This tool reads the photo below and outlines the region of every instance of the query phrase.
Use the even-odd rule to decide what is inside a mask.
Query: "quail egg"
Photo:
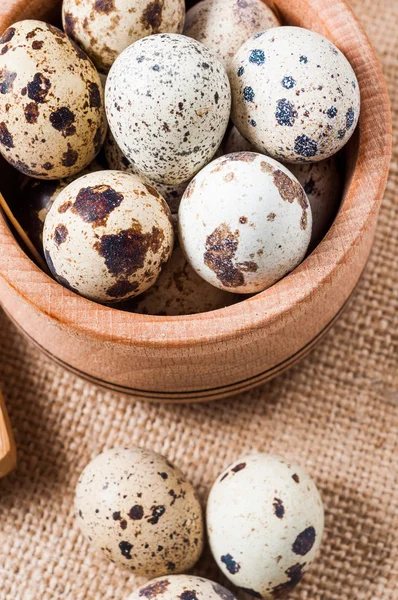
[[[311,207],[312,217],[312,235],[309,250],[314,249],[325,235],[332,223],[338,211],[341,199],[342,185],[342,174],[338,166],[336,157],[332,156],[328,159],[314,163],[297,163],[288,165],[289,169],[301,184],[306,194]],[[250,151],[255,152],[254,146],[244,138],[234,126],[230,132],[225,143],[225,152],[233,152]]]
[[[45,258],[52,273],[59,283],[92,300],[108,303],[118,302],[142,293],[156,281],[162,266],[171,254],[173,246],[173,229],[170,211],[166,203],[154,188],[142,182],[138,176],[117,171],[99,171],[81,177],[70,184],[57,196],[46,218],[43,236]]]
[[[59,179],[78,173],[90,163],[101,148],[106,132],[106,122],[101,84],[97,71],[84,52],[55,27],[40,21],[26,20],[14,24],[5,31],[0,39],[0,150],[7,161],[24,174],[43,179]]]
[[[173,576],[157,578],[143,585],[130,595],[126,600],[141,600],[143,597],[151,600],[174,600],[178,599],[183,600],[236,600],[235,596],[228,590],[219,584],[200,577],[189,575],[171,575]]]
[[[141,39],[130,46],[117,58],[107,77],[105,99],[109,124],[116,141],[122,152],[137,169],[152,181],[167,184],[180,184],[189,179],[213,157],[221,143],[229,120],[231,97],[228,77],[222,64],[207,48],[195,40],[178,34],[161,34]]]
[[[169,32],[182,33],[185,15],[185,7],[184,0],[84,0],[63,0],[62,15],[65,33],[82,47],[100,71],[107,72],[119,54],[132,43],[143,37],[161,32]]]
[[[129,569],[137,575],[152,577],[181,572],[191,568],[198,561],[203,545],[203,520],[201,508],[193,487],[184,477],[180,470],[161,455],[151,451],[135,447],[107,450],[92,460],[83,471],[76,487],[75,506],[79,526],[85,536],[89,539],[93,549],[119,565]]]
[[[243,152],[224,156],[207,165],[191,182],[182,199],[179,210],[179,236],[181,245],[191,265],[198,274],[209,283],[223,290],[245,294],[262,291],[273,284],[296,267],[304,258],[310,241],[312,222],[311,210],[304,191],[298,181],[283,165],[263,155],[249,152]]]
[[[113,169],[123,171],[138,175],[147,183],[155,187],[167,202],[173,214],[177,213],[180,201],[183,194],[189,183],[189,181],[174,185],[170,185],[152,182],[144,175],[131,163],[127,159],[119,148],[110,130],[108,131],[104,145],[104,152],[109,169]]]
[[[216,54],[223,63],[228,73],[231,60],[240,47],[244,43],[255,34],[270,28],[280,26],[279,21],[273,11],[261,0],[207,0],[203,0],[194,6],[187,12],[184,30],[184,34],[201,42]]]
[[[242,135],[258,149],[284,162],[315,162],[329,157],[342,148],[352,135],[358,122],[360,107],[360,94],[356,76],[348,60],[329,40],[312,31],[295,27],[279,27],[257,34],[240,48],[233,59],[230,74],[233,99],[232,120]]]
[[[207,529],[212,554],[221,570],[232,583],[253,597],[270,600],[291,590],[298,584],[319,550],[324,526],[324,512],[321,497],[315,483],[302,468],[290,461],[274,455],[259,453],[244,457],[236,461],[219,476],[211,488],[207,506]]]

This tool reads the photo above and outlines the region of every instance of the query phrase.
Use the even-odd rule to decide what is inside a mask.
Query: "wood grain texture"
[[[16,467],[16,447],[4,399],[0,390],[0,478],[5,476]]]
[[[312,254],[292,273],[267,291],[233,306],[214,312],[183,317],[154,317],[131,314],[93,303],[63,288],[35,266],[16,243],[4,219],[0,219],[0,298],[3,306],[24,331],[50,354],[91,378],[102,380],[119,388],[144,391],[150,397],[165,393],[169,401],[208,399],[234,393],[237,382],[251,381],[256,383],[260,375],[301,354],[334,319],[354,289],[366,262],[372,245],[378,212],[386,184],[391,152],[391,120],[387,93],[381,69],[370,43],[354,15],[344,0],[274,0],[285,22],[310,28],[328,37],[344,52],[355,70],[360,86],[362,99],[360,125],[356,140],[357,154],[352,151],[348,161],[348,174],[342,207],[329,233]],[[17,18],[35,17],[48,18],[47,9],[53,14],[56,2],[9,0],[0,6],[0,31]],[[204,390],[218,390],[210,395]]]

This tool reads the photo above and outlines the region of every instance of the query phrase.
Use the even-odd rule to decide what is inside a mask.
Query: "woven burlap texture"
[[[138,583],[132,574],[119,569],[94,553],[77,528],[73,508],[73,493],[79,474],[88,461],[107,447],[138,444],[164,453],[182,469],[198,489],[203,500],[214,478],[228,463],[252,449],[275,452],[297,460],[314,476],[321,490],[326,508],[326,531],[321,555],[292,596],[292,600],[398,600],[398,492],[397,469],[398,447],[398,267],[398,132],[395,128],[395,152],[388,186],[382,208],[373,253],[356,297],[332,331],[316,350],[293,370],[262,388],[226,401],[206,405],[168,406],[133,402],[130,398],[99,390],[53,364],[23,339],[3,314],[0,318],[0,375],[18,445],[19,463],[17,471],[0,482],[0,600],[124,600]],[[373,40],[387,78],[393,111],[394,123],[398,123],[398,0],[352,0],[352,5]],[[196,572],[215,578],[219,576],[210,557],[205,555]]]

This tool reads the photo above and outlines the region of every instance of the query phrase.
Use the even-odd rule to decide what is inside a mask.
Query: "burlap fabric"
[[[398,272],[398,132],[396,128],[391,175],[381,213],[372,257],[355,299],[329,335],[307,359],[281,378],[255,391],[212,405],[170,406],[135,403],[126,397],[101,391],[56,366],[28,344],[2,314],[0,318],[0,374],[19,448],[18,471],[0,482],[0,600],[105,600],[126,598],[137,583],[134,577],[94,554],[76,527],[73,512],[73,494],[78,475],[87,462],[104,448],[137,443],[163,453],[178,464],[198,488],[204,500],[210,483],[228,462],[253,448],[280,453],[301,462],[316,479],[323,494],[326,511],[326,533],[321,556],[291,598],[299,600],[397,600],[398,596]],[[390,91],[395,124],[398,120],[398,0],[352,0],[352,5],[368,31],[383,64]],[[218,576],[209,556],[203,558],[197,572],[213,577]]]

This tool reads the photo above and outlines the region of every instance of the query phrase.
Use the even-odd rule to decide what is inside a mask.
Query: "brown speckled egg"
[[[310,204],[312,213],[312,232],[309,250],[312,251],[319,243],[325,235],[332,223],[337,213],[341,201],[342,185],[342,173],[338,166],[336,157],[332,156],[328,159],[314,163],[304,163],[288,164],[287,167],[302,185]],[[226,153],[246,151],[256,152],[255,147],[242,136],[234,126],[230,132],[224,144],[224,149]]]
[[[329,40],[314,32],[296,27],[280,27],[271,29],[256,35],[242,46],[235,55],[230,72],[230,78],[233,98],[232,119],[241,134],[259,150],[279,160],[291,163],[302,162],[315,162],[329,157],[342,148],[352,135],[357,125],[360,109],[360,94],[356,76],[348,60]]]
[[[138,175],[147,183],[155,187],[167,202],[173,214],[177,213],[180,201],[190,181],[174,185],[170,185],[152,182],[136,168],[136,166],[129,162],[118,146],[109,128],[105,141],[104,150],[107,163],[109,168],[112,169],[123,171]]]
[[[53,203],[60,192],[70,183],[80,176],[96,171],[104,169],[95,159],[89,166],[80,173],[68,178],[50,181],[38,180],[27,177],[22,181],[16,195],[12,200],[10,206],[14,216],[38,251],[43,254],[43,230],[46,217]]]
[[[222,572],[232,583],[252,597],[267,600],[278,598],[292,590],[300,581],[319,551],[324,527],[324,511],[321,497],[314,481],[300,466],[279,456],[262,453],[255,453],[240,458],[233,463],[217,478],[210,491],[207,506],[207,527],[210,547],[214,558]]]
[[[235,596],[228,590],[219,584],[203,578],[190,575],[175,575],[173,576],[158,578],[143,585],[133,592],[126,600],[141,600],[144,598],[151,600],[236,600]]]
[[[167,574],[178,573],[190,569],[199,559],[203,546],[203,519],[201,507],[194,489],[179,470],[164,457],[149,450],[134,447],[105,451],[90,462],[83,471],[76,487],[75,506],[79,526],[95,551],[101,551],[105,557],[121,566],[128,568],[135,574],[152,578]]]
[[[224,290],[244,294],[259,292],[269,287],[294,269],[304,258],[310,241],[312,222],[311,209],[303,189],[294,176],[280,163],[263,155],[250,152],[241,152],[222,157],[209,164],[194,178],[183,196],[179,210],[179,239],[188,260],[196,272],[209,283]]]
[[[138,176],[117,171],[99,171],[81,177],[70,184],[57,196],[46,218],[43,236],[44,252],[50,270],[59,282],[76,292],[90,299],[107,303],[118,302],[142,293],[155,282],[163,265],[171,255],[174,237],[170,211],[165,201],[155,189],[142,182]]]
[[[194,6],[187,12],[184,30],[184,34],[199,41],[215,53],[223,63],[228,72],[232,58],[241,46],[255,34],[270,28],[280,26],[279,21],[273,11],[261,0],[203,0]]]
[[[178,34],[161,34],[141,39],[130,46],[117,58],[107,77],[105,97],[107,115],[110,127],[118,145],[127,159],[152,181],[168,184],[178,184],[188,180],[213,157],[222,141],[229,119],[231,101],[229,80],[223,65],[207,48],[195,40]]]
[[[101,84],[97,71],[86,55],[57,28],[40,21],[26,20],[15,24],[4,32],[0,39],[0,150],[5,159],[23,173],[41,179],[57,179],[70,176],[81,171],[92,161],[101,148],[106,132],[106,122]]]
[[[67,35],[80,45],[90,57],[100,71],[107,72],[119,54],[132,43],[143,37],[162,32],[181,33],[184,25],[185,9],[184,0],[83,0],[63,0],[62,15],[64,29]]]

